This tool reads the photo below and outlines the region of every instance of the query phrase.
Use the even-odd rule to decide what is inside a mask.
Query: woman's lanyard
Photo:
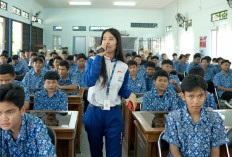
[[[106,93],[107,97],[109,94],[109,90],[112,79],[115,69],[117,61],[116,59],[111,75],[109,80],[108,77],[107,69],[106,71],[107,83],[107,87]]]

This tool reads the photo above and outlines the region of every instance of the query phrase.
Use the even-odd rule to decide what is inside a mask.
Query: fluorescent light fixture
[[[135,2],[114,2],[113,5],[120,6],[135,6]]]
[[[77,2],[71,1],[70,0],[69,5],[91,5],[91,2]]]

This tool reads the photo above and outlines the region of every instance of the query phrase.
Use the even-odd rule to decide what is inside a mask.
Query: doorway
[[[74,36],[73,39],[73,54],[78,54],[82,53],[86,54],[86,37],[84,36]]]

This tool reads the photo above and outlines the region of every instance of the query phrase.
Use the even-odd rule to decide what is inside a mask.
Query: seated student
[[[154,62],[147,62],[146,67],[146,72],[144,78],[145,78],[146,86],[147,91],[150,91],[154,85],[153,80],[154,75],[153,77],[156,67]]]
[[[73,59],[75,63],[77,60],[77,58],[78,54],[74,54],[74,59]]]
[[[161,60],[159,60],[159,62],[157,66],[160,67],[161,67],[162,63],[162,61],[167,59],[167,55],[164,53],[162,53],[161,56]]]
[[[201,57],[200,53],[196,53],[193,58],[193,62],[192,62],[188,65],[186,71],[188,75],[189,70],[193,67],[198,66],[200,66],[200,61]]]
[[[67,111],[68,109],[68,99],[67,94],[57,89],[59,77],[59,74],[53,71],[48,71],[44,76],[44,90],[41,90],[36,93],[34,97],[34,105],[33,110],[52,110]]]
[[[85,69],[87,57],[86,58],[85,54],[82,53],[78,54],[77,59],[77,71],[74,72],[77,74],[77,79],[78,85],[82,88],[88,89],[86,88],[88,87],[84,84],[84,80],[83,80],[85,72]]]
[[[169,78],[168,87],[175,92],[180,93],[181,91],[180,86],[180,82],[177,75],[170,74],[170,73],[172,69],[172,64],[173,64],[171,60],[163,60],[162,63],[161,68],[167,72],[169,76]]]
[[[37,57],[38,56],[37,53],[33,52],[32,51],[30,58],[30,60],[28,66],[33,66],[33,59]]]
[[[126,59],[126,63],[131,60],[132,60],[131,54],[129,53],[128,53],[125,55]]]
[[[29,91],[21,81],[15,80],[14,80],[16,76],[13,66],[9,64],[2,64],[4,65],[0,65],[0,85],[9,83],[13,83],[13,82],[23,87],[24,87],[25,97],[24,105],[25,109],[29,109],[30,101]]]
[[[177,64],[176,71],[178,75],[179,80],[182,81],[184,77],[184,74],[186,70],[188,64],[186,62],[186,56],[184,55],[180,55],[179,60],[180,58],[180,63]]]
[[[154,62],[156,66],[156,71],[161,70],[161,68],[159,66],[158,68],[159,58],[158,56],[152,56],[151,60],[152,58],[152,62]]]
[[[126,64],[128,64],[128,68],[130,75],[129,74],[128,85],[128,89],[129,89],[134,93],[145,93],[146,91],[146,85],[144,77],[139,77],[139,75],[137,73],[137,65],[136,61],[132,60],[131,60]]]
[[[12,83],[8,83],[0,86],[0,114],[1,112],[0,119],[0,137],[1,141],[0,144],[1,150],[0,148],[0,153],[2,157],[19,156],[56,156],[55,149],[54,145],[51,142],[51,140],[47,132],[47,129],[42,120],[38,118],[25,113],[25,108],[23,107],[24,97],[24,92],[23,88],[17,85]]]
[[[63,61],[64,60],[66,60],[68,56],[68,55],[67,51],[63,51],[62,54]]]
[[[48,62],[46,62],[45,57],[44,55],[39,55],[38,57],[42,59],[43,61],[43,66],[41,70],[45,73],[49,70],[50,70],[50,68],[48,64]]]
[[[7,64],[8,60],[8,55],[4,53],[3,52],[0,56],[0,65],[3,64]]]
[[[169,143],[170,147],[170,151],[169,156],[175,156],[182,157],[180,156],[203,157],[215,156],[219,157],[220,153],[220,146],[228,142],[225,127],[222,119],[218,113],[208,109],[203,106],[205,100],[207,96],[207,84],[201,76],[191,75],[187,75],[184,79],[181,85],[182,92],[181,95],[182,99],[186,102],[187,105],[176,111],[172,112],[167,116],[163,138],[163,139]]]
[[[163,70],[159,70],[154,73],[154,81],[155,87],[151,89],[151,91],[146,92],[144,96],[143,95],[143,100],[141,106],[141,111],[172,111],[178,109],[177,100],[175,93],[173,93],[173,91],[168,88],[168,79],[169,77],[167,72]]]
[[[22,59],[28,66],[29,63],[30,62],[26,60],[25,51],[24,50],[20,50],[20,59]]]
[[[212,70],[215,74],[215,66],[212,64],[211,63],[212,60],[210,56],[206,56],[203,58],[207,59],[207,62],[208,68],[212,69]]]
[[[201,66],[204,71],[204,77],[208,85],[208,87],[207,91],[211,92],[209,93],[214,93],[214,88],[213,79],[215,75],[215,73],[214,68],[211,67],[210,69],[209,63],[209,59],[206,58],[208,57],[205,57],[201,59]]]
[[[62,62],[61,60],[58,71],[60,76],[59,80],[58,89],[65,90],[77,90],[79,87],[77,81],[77,77],[76,73],[69,73],[69,64],[67,60],[63,60]],[[72,95],[75,95],[76,91],[75,93],[72,93]]]
[[[43,66],[43,60],[41,58],[37,57],[36,58],[35,57],[33,61],[33,65],[34,69],[33,67],[29,72],[27,72],[22,82],[24,83],[25,87],[29,88],[30,90],[30,94],[33,95],[39,90],[33,88],[43,88],[44,84],[43,83],[43,77],[45,73],[41,70]],[[30,89],[31,88],[33,89]]]
[[[216,110],[217,108],[217,107],[213,94],[207,91],[207,96],[203,105],[203,106],[207,108]],[[204,70],[200,67],[194,67],[190,69],[189,74],[196,75],[203,77],[205,80],[204,75]],[[186,105],[186,103],[182,101],[182,105],[180,103],[180,107],[181,106]],[[180,99],[182,98],[178,99],[181,101]]]
[[[50,53],[50,59],[54,59],[57,55],[58,56],[57,52],[54,51]]]
[[[217,73],[214,78],[214,86],[217,87],[218,91],[218,93],[219,97],[220,97],[225,100],[230,101],[228,102],[232,103],[232,72],[229,71],[230,69],[231,62],[228,60],[223,60],[221,63],[221,72]]]
[[[54,68],[50,70],[57,72],[58,74],[58,70],[60,63],[63,59],[59,56],[56,56],[55,55],[53,64]]]
[[[67,58],[67,60],[69,64],[70,69],[69,72],[71,73],[75,73],[77,70],[78,66],[76,62],[74,62],[74,56],[73,55],[69,55]]]
[[[48,62],[48,67],[49,65],[50,70],[53,69],[54,69],[53,62],[54,64],[54,59],[50,59]]]
[[[139,64],[145,66],[146,64],[146,58],[145,54],[141,54],[141,64]]]
[[[22,81],[22,80],[25,75],[29,70],[28,66],[26,64],[23,60],[19,60],[19,59],[17,55],[13,55],[12,58],[12,62],[10,63],[14,68],[16,74],[16,78],[14,79],[21,81]]]
[[[141,56],[140,55],[136,55],[134,59],[135,62],[136,60],[137,66],[137,74],[139,77],[143,77],[145,74],[146,72],[144,66],[145,65],[141,65]]]
[[[172,71],[175,72],[176,68],[176,67],[178,63],[177,53],[173,53],[172,55],[173,59],[172,60],[173,64]]]
[[[152,62],[152,55],[148,55],[147,58],[146,62],[147,61],[148,62]]]
[[[30,58],[30,56],[29,51],[25,51],[25,58],[28,64],[29,64]]]
[[[89,57],[89,58],[93,56],[95,56],[95,52],[92,50],[90,50],[88,54],[90,55],[88,55]]]
[[[216,74],[220,72],[221,72],[221,63],[224,59],[220,57],[218,58],[217,58],[216,62],[217,60],[217,64],[215,66],[215,70]]]

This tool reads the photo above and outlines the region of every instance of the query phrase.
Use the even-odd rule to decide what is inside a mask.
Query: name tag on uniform
[[[104,100],[103,110],[110,110],[110,100]]]

